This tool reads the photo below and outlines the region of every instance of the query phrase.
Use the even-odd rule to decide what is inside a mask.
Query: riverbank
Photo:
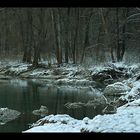
[[[116,114],[112,114],[98,115],[92,119],[90,119],[86,117],[82,120],[78,120],[73,118],[68,115],[51,115],[47,116],[42,119],[38,120],[37,122],[33,124],[33,128],[32,128],[22,133],[39,132],[77,132],[99,132],[103,133],[108,132],[112,133],[113,132],[140,132],[140,119],[139,121],[140,113],[140,99],[135,101],[134,101],[123,106],[118,108]]]
[[[14,77],[24,79],[42,79],[44,82],[49,83],[55,85],[63,85],[82,86],[90,86],[98,88],[102,88],[110,84],[127,79],[133,76],[135,71],[140,68],[139,64],[137,65],[132,66],[128,66],[122,63],[107,63],[103,65],[86,67],[74,64],[67,64],[65,63],[61,65],[55,65],[55,64],[48,67],[47,63],[41,63],[38,68],[35,68],[30,64],[14,62],[8,63],[1,62],[0,65],[0,79],[9,79]]]
[[[131,89],[127,91],[122,96],[121,93],[119,99],[126,102],[123,106],[118,107],[116,113],[112,114],[107,114],[99,115],[95,116],[92,120],[86,117],[82,120],[78,120],[70,117],[71,116],[65,115],[50,115],[43,118],[38,121],[31,126],[34,127],[24,132],[99,132],[103,133],[108,132],[140,132],[140,123],[139,119],[140,115],[140,80],[134,76],[132,79],[129,79],[122,82],[126,85],[131,83]]]
[[[117,97],[118,99],[111,102],[106,101],[105,103],[109,105],[117,107],[117,111],[113,111],[113,114],[108,114],[111,112],[110,110],[105,113],[95,116],[92,120],[86,117],[82,120],[79,120],[72,118],[68,115],[62,114],[54,115],[50,115],[43,118],[32,125],[32,128],[24,132],[136,132],[140,131],[138,117],[140,116],[139,112],[140,92],[140,64],[131,65],[127,65],[123,63],[109,63],[99,66],[93,66],[86,68],[78,65],[70,64],[62,64],[61,66],[53,65],[49,67],[45,64],[41,64],[39,68],[34,68],[29,64],[20,63],[4,64],[1,63],[0,68],[0,79],[11,79],[14,77],[22,79],[39,79],[43,81],[43,83],[61,86],[72,86],[79,87],[77,86],[86,87],[91,87],[91,93],[94,88],[98,89],[103,97],[110,96]],[[90,101],[85,104],[81,103],[70,103],[69,106],[81,105],[85,107],[87,105],[91,106],[94,101]],[[106,111],[108,106],[105,106]]]

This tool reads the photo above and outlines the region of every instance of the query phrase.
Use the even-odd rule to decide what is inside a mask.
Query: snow
[[[8,109],[7,107],[5,108],[0,108],[1,111],[4,111]]]
[[[127,102],[134,101],[135,99],[139,99],[140,97],[139,93],[140,95],[140,81],[134,81],[136,82],[132,81],[130,82],[132,87],[132,88],[130,92],[126,92],[126,95],[119,97],[123,100],[129,101]],[[129,81],[130,81],[130,80],[129,79]],[[126,81],[126,83],[127,83],[127,82]]]
[[[134,101],[123,106],[117,109],[117,113],[116,114],[112,114],[98,115],[92,119],[90,119],[87,117],[86,117],[82,120],[78,120],[73,118],[68,115],[50,115],[43,118],[42,120],[47,120],[48,122],[41,126],[36,126],[26,131],[22,131],[25,132],[82,132],[103,132],[101,133],[108,132],[140,132],[140,99],[135,101]]]
[[[108,95],[116,95],[127,94],[124,92],[132,90],[131,89],[131,88],[121,82],[117,82],[113,84],[111,84],[107,86],[106,87],[104,91],[105,94]]]
[[[131,95],[136,94],[140,91],[137,90],[140,90],[140,82],[138,81],[137,81],[133,83],[133,87],[129,93],[129,94],[133,94]]]
[[[90,70],[92,73],[92,75],[98,73],[102,71],[107,70],[111,68],[118,68],[116,69],[122,68],[126,71],[127,71],[128,74],[134,74],[138,72],[139,72],[140,68],[140,63],[138,63],[131,65],[126,64],[123,62],[110,63],[112,62],[108,63],[103,64],[105,65],[101,64],[103,65],[98,65],[90,67],[88,70]]]
[[[45,117],[37,122],[38,124],[41,120],[45,120],[49,123],[47,123],[42,126],[36,126],[26,131],[23,132],[47,132],[45,131],[50,132],[80,132],[80,125],[81,123],[80,122],[82,121],[78,120],[77,120],[73,118],[68,115],[64,114],[64,115],[59,114],[57,115],[50,115]]]
[[[49,124],[45,126],[40,126],[32,128],[30,131],[25,131],[28,132],[45,132],[47,129],[47,132],[53,132],[51,133],[56,132],[64,132],[62,133],[67,132],[80,132],[79,129],[73,128],[73,126],[69,126],[65,124],[57,123],[55,125],[53,124]]]
[[[120,68],[121,67],[122,68],[127,67],[127,64],[126,66],[124,62],[115,62],[117,63],[112,63],[115,67]]]
[[[139,104],[140,106],[140,100],[137,100],[131,103],[132,104],[127,104],[119,108],[118,109],[116,114],[108,115],[102,115],[104,116],[99,115],[94,118],[90,123],[95,125],[89,125],[84,128],[86,131],[93,132],[139,132],[140,130],[140,119],[139,121],[140,113],[140,109]]]
[[[106,68],[102,66],[95,66],[97,67],[92,67],[88,69],[92,72],[92,76],[93,75],[100,72],[101,71],[106,70]]]
[[[140,63],[136,63],[138,64],[135,64],[128,66],[129,73],[134,73],[134,75],[137,71],[138,73],[140,69]]]
[[[12,66],[8,69],[10,73],[16,74],[17,75],[23,72],[26,72],[27,71],[29,66],[31,66],[31,64],[30,64],[18,63],[20,64],[10,65]]]
[[[49,70],[44,69],[46,70],[42,69],[44,68],[39,68],[34,70],[33,70],[31,74],[29,75],[32,76],[36,76],[37,77],[45,75],[46,76],[47,75],[51,75],[53,73],[52,70],[47,69]]]

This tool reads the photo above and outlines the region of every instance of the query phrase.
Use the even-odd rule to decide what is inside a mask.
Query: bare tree
[[[34,67],[38,67],[38,63],[41,58],[40,53],[40,49],[43,47],[45,47],[45,39],[46,35],[45,24],[45,19],[44,21],[45,17],[45,9],[41,8],[39,8],[38,13],[39,24],[38,27],[38,33],[37,37],[38,41],[35,41],[35,35],[33,36],[34,38],[34,52],[33,61],[33,65]]]
[[[82,53],[81,59],[81,63],[82,63],[85,55],[85,51],[87,46],[89,46],[89,35],[90,21],[93,13],[92,13],[91,11],[89,15],[85,17],[86,24],[85,25],[85,33],[84,46]],[[92,9],[90,10],[92,11]]]
[[[31,63],[31,58],[32,44],[32,9],[26,9],[26,16],[27,14],[26,19],[26,24],[25,22],[26,26],[25,27],[26,33],[25,37],[26,37],[25,41],[24,52],[23,58],[23,62],[26,62]]]
[[[60,64],[62,63],[62,54],[61,41],[61,37],[60,39],[61,34],[60,31],[61,33],[60,20],[60,9],[56,8],[57,9],[52,9],[52,18],[54,26],[55,35],[56,51],[57,63]]]

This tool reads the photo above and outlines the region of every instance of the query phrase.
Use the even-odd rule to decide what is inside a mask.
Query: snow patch
[[[26,131],[22,131],[25,132],[80,132],[80,122],[82,121],[73,118],[66,114],[63,115],[59,114],[57,115],[51,115],[47,116],[42,119],[39,120],[39,122],[38,120],[36,124],[33,124],[34,127]],[[45,121],[48,122],[43,124],[45,125],[41,126],[35,126],[41,121]]]
[[[129,91],[131,90],[131,88],[121,82],[116,82],[116,83],[108,85],[105,89],[104,92],[105,95],[116,95],[127,94],[124,92]]]
[[[101,133],[110,132],[140,132],[140,99],[138,100],[136,100],[123,106],[118,108],[116,114],[112,114],[98,115],[92,119],[90,119],[87,117],[86,117],[82,120],[78,120],[73,118],[68,115],[64,114],[65,115],[58,114],[60,115],[51,115],[47,116],[42,119],[41,119],[35,124],[33,124],[33,128],[30,129],[26,131],[22,131],[25,133],[26,132],[103,132]],[[39,122],[42,122],[40,121],[44,121],[44,123],[42,126],[38,126]]]

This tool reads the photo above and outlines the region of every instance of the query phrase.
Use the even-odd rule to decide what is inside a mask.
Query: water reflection
[[[30,80],[18,80],[16,79],[15,81],[13,80],[0,84],[0,107],[8,107],[8,108],[17,110],[21,112],[21,116],[15,120],[12,121],[6,124],[7,125],[0,126],[0,132],[20,132],[24,130],[28,129],[28,124],[34,122],[40,118],[40,116],[36,116],[32,114],[32,110],[39,109],[41,105],[47,106],[48,110],[49,110],[49,114],[68,114],[73,117],[78,119],[82,119],[86,116],[92,118],[100,112],[102,110],[98,109],[94,110],[91,108],[74,109],[70,109],[70,110],[65,107],[64,106],[65,103],[70,102],[86,102],[95,98],[96,94],[89,92],[90,88],[80,88],[82,89],[76,88],[67,87],[45,86],[41,86],[43,85],[39,83],[41,82],[33,82]]]

